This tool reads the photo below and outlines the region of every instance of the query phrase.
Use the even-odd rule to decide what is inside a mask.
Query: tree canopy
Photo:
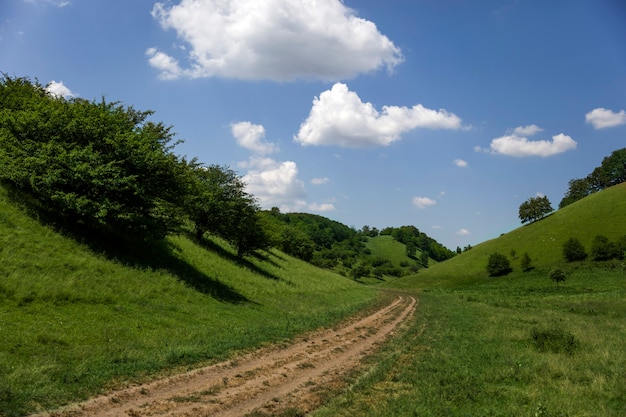
[[[587,177],[578,179],[573,179],[569,181],[569,187],[559,205],[560,209],[591,194],[609,187],[626,181],[626,148],[622,148],[614,151],[608,156],[603,159],[601,165],[593,170]]]
[[[519,206],[519,217],[522,223],[533,222],[538,220],[544,217],[548,214],[553,211],[551,204],[547,196],[543,196],[539,197],[531,197]]]
[[[53,213],[63,219],[106,234],[122,233],[143,238],[161,238],[180,224],[181,220],[177,200],[185,191],[184,165],[179,157],[172,153],[173,137],[169,127],[147,120],[152,111],[140,111],[116,103],[98,102],[75,98],[68,100],[48,94],[43,86],[23,78],[16,79],[5,76],[0,83],[0,165],[4,166],[0,173],[0,181],[18,191],[31,196],[41,209]]]

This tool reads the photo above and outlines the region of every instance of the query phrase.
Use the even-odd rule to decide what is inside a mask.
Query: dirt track
[[[324,391],[341,381],[342,376],[359,365],[361,359],[372,352],[374,348],[414,313],[418,301],[410,296],[398,296],[392,303],[364,317],[355,318],[333,329],[326,329],[300,337],[288,346],[274,346],[258,350],[230,361],[111,393],[67,408],[62,411],[41,414],[37,416],[60,417],[115,416],[141,417],[148,416],[243,416],[254,411],[271,415],[287,409],[295,409],[306,412],[316,408],[323,400]]]

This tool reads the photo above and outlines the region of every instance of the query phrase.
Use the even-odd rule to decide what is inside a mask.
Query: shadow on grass
[[[81,242],[86,244],[93,250],[111,259],[132,267],[147,268],[167,271],[198,292],[209,295],[220,301],[235,304],[252,302],[250,300],[227,285],[199,270],[192,265],[180,259],[173,254],[177,246],[165,240],[145,242],[127,241],[100,239],[81,239]]]
[[[193,233],[186,233],[186,236],[200,246],[214,253],[228,261],[236,264],[264,277],[273,280],[280,280],[281,278],[261,268],[257,265],[244,258],[237,257],[234,253],[227,251],[223,247],[208,239],[203,238],[199,240],[195,237]],[[255,252],[250,255],[264,262],[267,262],[277,267],[281,267],[277,263],[269,258],[269,256],[256,252]]]
[[[88,247],[94,252],[102,255],[108,259],[117,261],[127,266],[144,269],[165,270],[198,292],[209,295],[219,301],[236,304],[252,302],[250,300],[227,285],[201,271],[174,255],[175,245],[165,240],[146,241],[102,234],[47,210],[33,198],[4,184],[7,190],[9,199],[31,217],[61,234]]]

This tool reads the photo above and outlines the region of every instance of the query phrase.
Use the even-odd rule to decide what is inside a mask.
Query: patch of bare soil
[[[357,368],[362,360],[414,313],[417,303],[414,297],[402,295],[389,304],[368,315],[343,323],[340,327],[318,331],[299,338],[286,347],[276,346],[260,349],[232,360],[163,379],[117,391],[58,411],[39,414],[38,417],[79,417],[102,416],[106,417],[185,416],[244,416],[253,412],[257,415],[279,414],[286,410],[296,410],[303,415],[322,404],[324,392],[329,388],[341,383],[343,376]]]

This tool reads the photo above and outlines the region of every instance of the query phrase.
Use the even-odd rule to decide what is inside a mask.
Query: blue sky
[[[584,177],[614,150],[626,147],[626,5],[623,1],[455,0],[182,0],[157,2],[153,0],[3,0],[0,4],[0,71],[12,76],[25,76],[48,85],[52,93],[98,100],[102,97],[156,113],[152,118],[171,126],[183,143],[175,151],[206,163],[230,166],[242,176],[262,207],[319,214],[356,228],[413,225],[451,249],[492,239],[519,226],[518,208],[527,198],[546,194],[556,209],[571,179]]]

